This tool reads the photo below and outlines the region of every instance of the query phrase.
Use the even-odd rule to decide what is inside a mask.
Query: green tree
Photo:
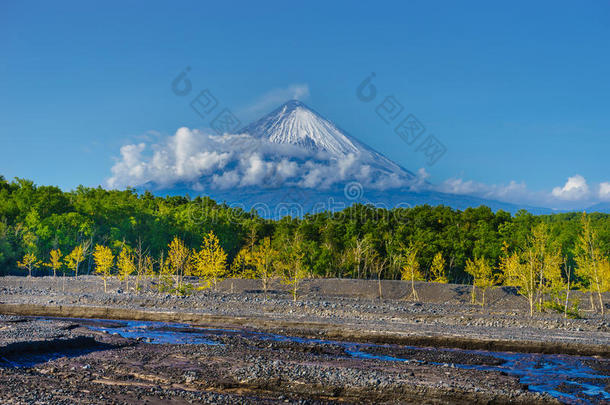
[[[583,212],[581,223],[583,228],[579,236],[576,247],[576,260],[577,266],[576,273],[583,281],[583,289],[590,293],[590,298],[592,310],[596,310],[593,298],[593,292],[597,293],[599,302],[600,312],[604,316],[604,306],[602,293],[604,292],[604,286],[607,282],[604,278],[604,273],[602,265],[604,259],[601,253],[599,246],[598,237],[596,232],[591,225],[591,219]]]
[[[284,248],[280,255],[279,267],[282,271],[283,281],[285,284],[289,285],[291,289],[291,293],[293,297],[293,301],[297,302],[299,288],[302,281],[308,274],[309,269],[305,261],[305,248],[301,234],[297,232],[291,240],[284,244]]]
[[[479,257],[472,260],[467,260],[465,271],[473,277],[472,303],[476,303],[476,292],[475,288],[478,287],[482,292],[481,306],[485,306],[485,299],[486,291],[496,284],[496,278],[493,273],[493,268],[487,259]]]
[[[253,249],[251,257],[255,270],[255,276],[261,280],[262,285],[266,298],[270,281],[276,276],[275,266],[278,259],[279,253],[271,245],[271,238],[265,237],[262,242]]]
[[[504,279],[507,285],[513,286],[517,287],[519,294],[525,297],[529,303],[530,311],[530,316],[533,316],[534,305],[538,289],[537,280],[537,272],[531,260],[526,263],[518,252],[509,253],[507,244],[504,248],[504,255],[501,259],[500,264],[500,268],[503,274]]]

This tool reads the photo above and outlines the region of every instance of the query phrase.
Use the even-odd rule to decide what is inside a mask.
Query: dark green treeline
[[[470,208],[462,211],[443,206],[423,206],[386,210],[358,204],[340,212],[308,215],[300,219],[288,217],[273,221],[205,198],[173,197],[157,197],[149,193],[139,194],[133,190],[119,191],[82,187],[70,192],[64,192],[56,187],[34,185],[30,180],[18,179],[10,183],[0,175],[0,272],[5,274],[16,268],[16,262],[26,253],[34,253],[40,260],[47,261],[50,250],[56,248],[67,254],[79,243],[104,244],[118,251],[123,244],[134,247],[141,243],[153,257],[158,257],[174,236],[180,237],[191,248],[199,247],[203,237],[211,230],[218,236],[231,261],[244,245],[270,236],[276,246],[284,246],[298,234],[306,254],[307,265],[313,276],[377,278],[371,266],[366,266],[370,257],[388,259],[383,278],[400,279],[399,257],[403,246],[416,243],[421,247],[419,258],[422,269],[428,269],[435,254],[441,251],[447,263],[450,282],[470,282],[470,277],[464,271],[466,259],[484,256],[497,264],[505,241],[511,249],[523,245],[533,225],[541,222],[548,223],[552,237],[568,260],[572,260],[574,245],[581,230],[581,213],[534,216],[522,210],[514,216],[504,211],[493,212],[487,207]],[[598,234],[601,249],[606,255],[610,250],[610,215],[594,213],[589,216]],[[88,258],[83,273],[91,271],[92,261]]]

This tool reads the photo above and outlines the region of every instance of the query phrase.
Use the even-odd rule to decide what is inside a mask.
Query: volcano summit
[[[371,203],[381,207],[408,206],[423,204],[438,205],[442,204],[461,209],[482,205],[514,212],[525,207],[468,196],[437,192],[425,179],[402,167],[353,137],[300,101],[290,100],[270,113],[246,126],[235,134],[211,135],[202,131],[181,128],[163,143],[155,145],[149,151],[144,143],[121,147],[122,160],[113,167],[113,177],[108,181],[111,187],[133,186],[140,190],[150,190],[158,194],[181,195],[206,195],[230,205],[238,204],[247,210],[256,206],[267,206],[266,216],[276,211],[273,207],[285,203],[301,204],[302,215],[324,202],[323,207],[332,209],[327,202],[332,201],[338,209],[356,203]]]

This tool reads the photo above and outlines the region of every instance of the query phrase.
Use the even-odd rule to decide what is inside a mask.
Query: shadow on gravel
[[[93,352],[114,349],[119,346],[96,341],[93,337],[80,336],[80,337],[65,339],[58,339],[12,343],[0,348],[0,367],[9,368],[25,368],[30,367],[63,357],[75,357],[85,355]]]

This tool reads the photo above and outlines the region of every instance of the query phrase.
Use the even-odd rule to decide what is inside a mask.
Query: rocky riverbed
[[[260,337],[260,332],[212,329],[206,331],[206,343],[194,342],[190,344],[156,342],[162,332],[156,330],[149,334],[154,338],[127,338],[112,330],[124,325],[115,321],[93,322],[86,320],[47,320],[2,316],[0,320],[3,334],[9,337],[0,343],[4,349],[0,361],[0,402],[5,403],[240,403],[334,403],[338,401],[350,403],[479,403],[555,403],[553,396],[533,392],[516,377],[501,371],[485,371],[455,367],[462,362],[471,365],[496,365],[500,362],[494,357],[478,354],[466,356],[462,353],[408,350],[393,346],[384,346],[383,356],[392,355],[407,361],[394,362],[374,357],[368,358],[351,353],[342,342],[309,341]],[[187,327],[155,324],[154,328],[184,334]],[[142,326],[135,321],[123,329],[138,331]]]
[[[0,369],[0,403],[333,403],[337,401],[360,403],[555,403],[558,398],[567,403],[604,403],[608,391],[609,374],[610,322],[592,313],[585,319],[565,319],[559,314],[538,314],[532,318],[524,313],[525,301],[508,289],[492,291],[488,308],[469,304],[469,286],[419,284],[420,302],[405,301],[406,286],[399,282],[384,282],[380,301],[376,282],[345,280],[313,280],[305,282],[297,303],[278,282],[265,295],[256,280],[227,280],[215,291],[198,291],[186,298],[155,292],[154,285],[146,283],[141,291],[126,291],[114,280],[106,294],[98,277],[82,276],[79,280],[67,279],[64,288],[61,278],[0,277],[0,312],[7,314],[0,318]],[[555,393],[541,393],[522,375],[500,367],[509,363],[521,368],[526,361],[542,369],[556,360],[539,357],[516,358],[487,354],[479,349],[585,355],[586,373],[554,385]],[[146,329],[146,333],[126,332],[131,324],[68,319],[39,319],[33,315],[183,322],[182,327],[171,323]],[[172,336],[186,336],[187,340],[163,341],[159,336],[167,332]],[[598,392],[582,388],[593,375]],[[284,336],[280,339],[261,338],[265,335]],[[354,352],[352,345],[366,343]]]

